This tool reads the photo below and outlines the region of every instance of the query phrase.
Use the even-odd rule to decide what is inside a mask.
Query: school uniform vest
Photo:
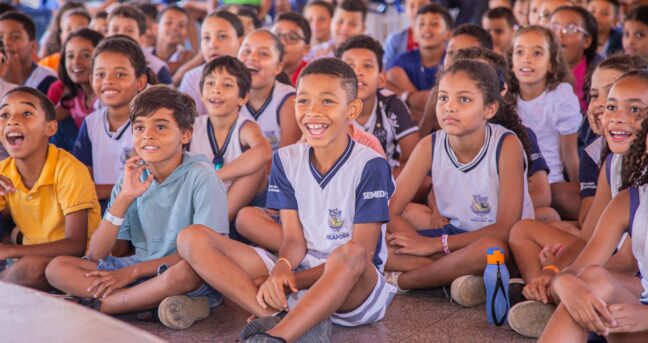
[[[485,128],[485,142],[481,149],[471,162],[464,164],[460,163],[451,149],[447,134],[442,130],[435,132],[432,137],[433,151],[433,159],[431,172],[434,191],[437,206],[441,214],[450,220],[450,224],[465,231],[474,231],[496,222],[500,189],[498,164],[501,150],[505,137],[514,133],[499,125],[493,124],[487,124]],[[534,210],[528,190],[526,157],[524,157],[525,164],[524,173],[524,200],[522,214],[522,219],[529,218],[534,218]]]

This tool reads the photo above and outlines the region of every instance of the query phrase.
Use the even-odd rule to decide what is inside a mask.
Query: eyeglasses
[[[305,37],[299,35],[295,33],[275,33],[275,34],[283,43],[293,45],[291,44],[295,44],[301,40],[306,41]]]
[[[560,33],[564,35],[572,35],[580,32],[584,34],[585,35],[589,35],[589,34],[586,30],[579,26],[575,24],[571,23],[563,26],[563,25],[556,23],[551,23],[548,28],[557,34],[559,34]]]

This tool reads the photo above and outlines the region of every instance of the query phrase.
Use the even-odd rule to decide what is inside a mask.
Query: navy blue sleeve
[[[531,128],[525,127],[526,129],[530,144],[531,155],[530,168],[530,175],[543,170],[549,174],[550,170],[541,152],[538,142],[537,137]]]
[[[584,198],[594,196],[596,192],[597,188],[598,174],[599,176],[600,169],[597,163],[586,153],[584,153],[581,159],[579,167],[580,193],[581,199]]]
[[[298,205],[295,196],[293,187],[286,175],[279,153],[275,153],[273,159],[272,167],[269,180],[268,190],[266,204],[267,208],[279,210],[284,209],[289,209],[298,210]]]
[[[356,189],[356,194],[354,224],[379,222],[382,223],[389,221],[389,210],[388,206],[389,200],[395,189],[389,165],[385,158],[377,157],[366,163],[359,184]]]
[[[80,129],[74,145],[73,151],[73,155],[80,161],[87,166],[92,167],[92,143],[89,137],[85,120]]]
[[[52,76],[47,76],[38,84],[37,89],[39,91],[45,95],[47,95],[48,92],[51,85],[58,80],[56,77]]]
[[[165,84],[169,84],[169,85],[173,83],[172,77],[167,67],[166,66],[161,68],[158,72],[156,76],[157,76],[159,82]]]
[[[611,167],[613,155],[611,152],[610,154],[608,154],[605,160],[605,174],[608,185],[611,181]]]
[[[396,139],[399,140],[410,134],[418,131],[418,125],[415,123],[407,106],[401,99],[396,96],[394,96],[386,101],[385,108],[387,114],[389,118],[390,124],[394,123],[394,130],[396,134]]]

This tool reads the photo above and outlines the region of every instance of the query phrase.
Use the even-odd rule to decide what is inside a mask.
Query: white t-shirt
[[[201,96],[200,81],[205,65],[206,64],[204,64],[192,69],[185,74],[178,89],[179,91],[183,92],[193,98],[196,103],[197,112],[199,116],[207,114],[207,110],[201,100]]]
[[[573,87],[567,83],[561,83],[557,88],[551,91],[546,91],[536,98],[525,102],[518,96],[517,105],[518,113],[524,125],[530,128],[536,133],[541,151],[550,169],[549,182],[553,183],[565,181],[563,174],[564,165],[560,155],[560,136],[577,133],[582,120],[578,98],[573,91]]]

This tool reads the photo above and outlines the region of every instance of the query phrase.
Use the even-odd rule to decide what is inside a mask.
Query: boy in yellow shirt
[[[0,211],[8,208],[13,220],[23,236],[22,245],[0,244],[0,260],[12,259],[13,263],[0,273],[0,280],[43,290],[51,289],[45,277],[45,268],[52,258],[61,255],[84,256],[88,239],[100,221],[100,209],[90,174],[85,166],[68,153],[49,144],[49,139],[57,130],[54,105],[41,92],[29,87],[18,87],[8,92],[0,104],[0,140],[11,157],[0,162]]]

